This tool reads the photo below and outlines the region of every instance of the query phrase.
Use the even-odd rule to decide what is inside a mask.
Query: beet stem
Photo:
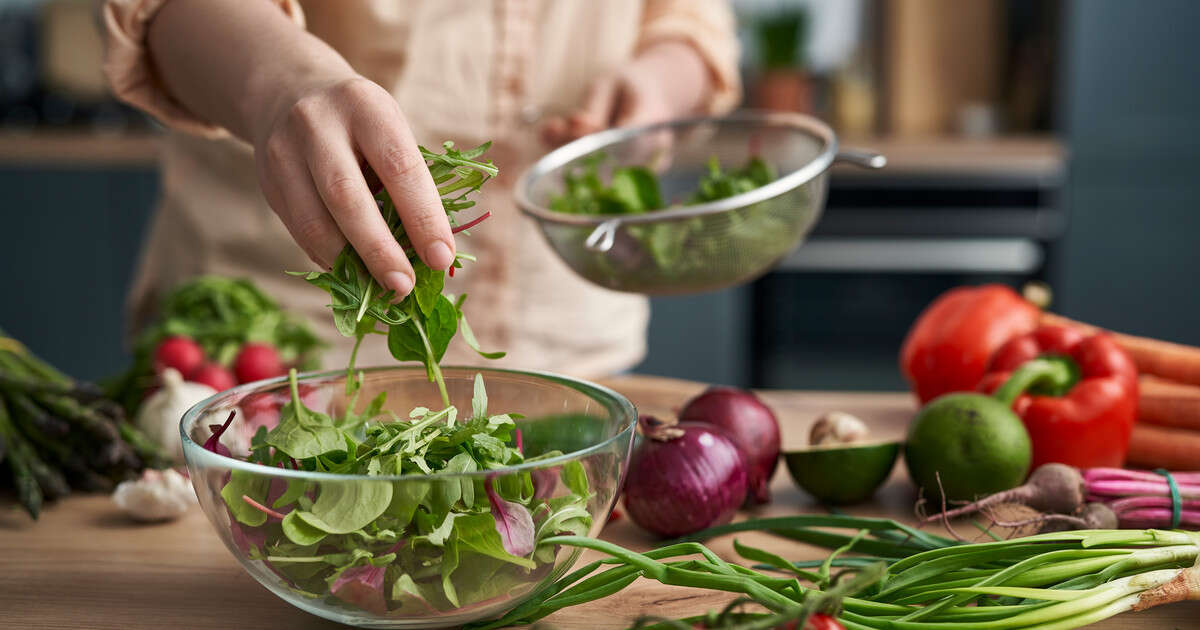
[[[246,495],[242,495],[243,501],[255,508],[272,517],[282,520],[285,516],[285,515],[269,508],[252,499]]]

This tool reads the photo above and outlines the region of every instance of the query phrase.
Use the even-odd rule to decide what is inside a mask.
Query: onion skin
[[[773,412],[751,392],[733,387],[713,386],[687,403],[679,415],[681,422],[699,422],[719,428],[737,445],[746,458],[749,477],[749,490],[746,500],[747,505],[764,504],[770,501],[769,485],[778,465],[781,440],[778,422]]]
[[[650,436],[641,443],[633,454],[624,487],[624,499],[626,511],[632,520],[644,529],[663,537],[677,537],[729,522],[745,499],[748,486],[747,470],[742,454],[732,440],[710,425],[684,422],[671,428],[681,430],[682,435],[675,434],[664,441]]]

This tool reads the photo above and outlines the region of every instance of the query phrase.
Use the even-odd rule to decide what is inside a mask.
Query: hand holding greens
[[[466,294],[456,297],[443,294],[445,272],[432,270],[416,256],[395,207],[385,189],[376,195],[384,217],[393,235],[407,252],[415,273],[414,290],[400,302],[393,303],[394,293],[385,289],[370,275],[361,259],[350,245],[345,246],[330,272],[289,272],[303,277],[312,284],[330,293],[335,325],[342,335],[355,338],[355,347],[347,370],[352,376],[358,348],[367,334],[387,334],[389,352],[399,361],[421,361],[426,367],[430,380],[438,385],[444,404],[448,406],[449,401],[438,364],[456,333],[460,331],[465,342],[484,358],[500,358],[505,353],[482,351],[461,311]],[[455,149],[453,143],[447,142],[441,155],[419,147],[436,184],[445,210],[456,233],[475,225],[478,220],[459,227],[454,214],[475,204],[466,198],[499,172],[492,163],[476,160],[489,148],[489,143],[463,152]],[[474,257],[459,251],[451,269],[461,268],[463,260],[473,261]],[[355,380],[347,378],[348,388]],[[386,330],[377,330],[381,324]]]

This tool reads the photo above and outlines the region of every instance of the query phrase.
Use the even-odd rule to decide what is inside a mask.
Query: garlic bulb
[[[172,520],[184,514],[197,500],[189,481],[173,469],[160,470],[146,469],[139,479],[120,482],[112,496],[115,503],[132,518],[139,521],[157,521]]]
[[[162,374],[162,387],[146,399],[139,410],[136,419],[136,425],[152,440],[172,455],[177,463],[183,463],[183,456],[179,430],[181,419],[185,412],[197,403],[217,393],[215,389],[204,384],[185,382],[179,372],[168,367]]]
[[[840,411],[833,411],[822,416],[811,427],[809,440],[811,445],[815,446],[820,445],[847,444],[863,441],[868,437],[869,431],[865,424],[856,416]]]

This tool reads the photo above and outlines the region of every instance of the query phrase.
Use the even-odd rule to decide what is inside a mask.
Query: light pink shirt
[[[273,0],[297,22],[338,50],[356,70],[394,94],[419,141],[432,147],[449,138],[464,148],[492,139],[490,157],[503,172],[477,199],[479,211],[492,210],[493,217],[459,241],[459,248],[480,258],[447,282],[448,292],[469,294],[464,310],[484,348],[508,350],[508,357],[492,364],[594,377],[630,368],[644,356],[648,306],[644,297],[607,291],[582,281],[554,256],[532,222],[519,214],[511,200],[511,187],[518,174],[548,149],[539,140],[537,118],[543,113],[568,111],[578,103],[591,80],[628,62],[642,47],[668,39],[692,43],[710,66],[717,89],[708,109],[720,113],[733,107],[740,93],[733,19],[725,2],[713,0]],[[250,277],[289,310],[304,315],[332,345],[325,362],[328,367],[344,365],[350,347],[332,328],[327,295],[282,272],[314,267],[268,207],[258,188],[250,146],[193,114],[167,94],[148,60],[145,41],[148,22],[166,0],[108,0],[103,8],[108,50],[105,69],[118,96],[152,114],[170,128],[162,156],[163,197],[144,248],[129,303],[134,327],[145,324],[162,292],[192,276],[209,273]],[[360,366],[394,363],[381,343],[360,351]],[[444,360],[449,364],[483,363],[457,339]]]

